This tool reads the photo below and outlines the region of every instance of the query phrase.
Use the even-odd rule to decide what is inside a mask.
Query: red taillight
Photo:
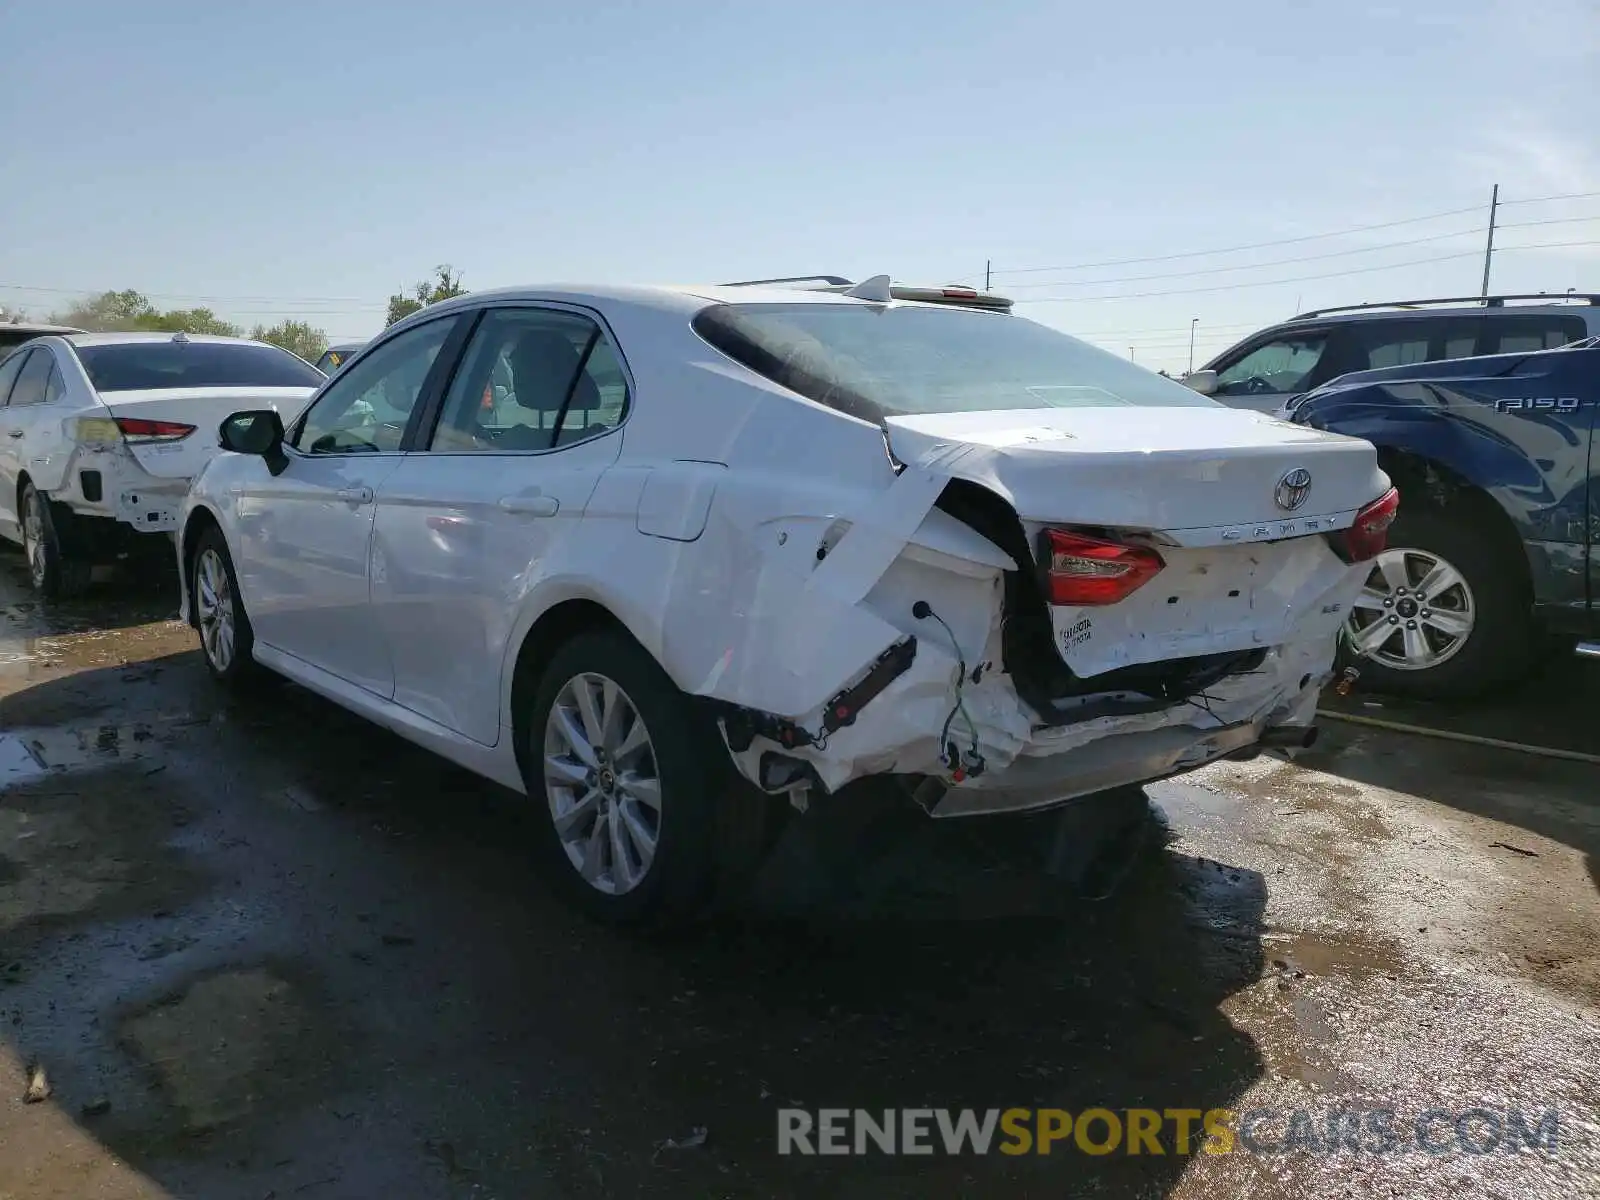
[[[181,440],[194,432],[195,425],[167,421],[120,417],[115,419],[119,430],[128,442],[161,442]]]
[[[1352,526],[1333,539],[1344,560],[1354,563],[1370,560],[1383,552],[1387,544],[1387,532],[1398,514],[1399,496],[1397,489],[1391,488],[1388,492],[1359,511]]]
[[[1163,569],[1164,562],[1153,549],[1103,540],[1064,530],[1047,530],[1042,538],[1045,555],[1044,574],[1047,596],[1051,604],[1061,606],[1106,605],[1117,603],[1141,587]]]

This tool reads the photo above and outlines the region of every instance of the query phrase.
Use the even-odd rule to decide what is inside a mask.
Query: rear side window
[[[692,326],[712,346],[749,369],[810,400],[873,423],[897,415],[1069,407],[1215,407],[1215,402],[1188,388],[1056,330],[1019,317],[952,307],[814,303],[717,305],[698,312]],[[614,383],[597,377],[602,395],[622,392],[619,369]]]
[[[1581,317],[1530,315],[1501,316],[1488,321],[1485,353],[1492,354],[1530,353],[1559,347],[1585,336],[1588,331]]]
[[[48,381],[54,366],[52,357],[47,351],[37,350],[30,353],[11,391],[10,407],[38,405],[45,402]]]
[[[24,351],[3,358],[0,362],[0,407],[6,406],[16,379],[30,352]]]
[[[320,372],[289,352],[273,346],[248,343],[166,342],[130,342],[75,347],[93,387],[100,393],[135,390],[240,387],[319,387],[326,379]]]

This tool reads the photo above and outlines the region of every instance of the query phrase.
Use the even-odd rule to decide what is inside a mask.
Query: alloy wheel
[[[216,549],[208,547],[199,556],[196,567],[196,607],[201,639],[207,657],[217,672],[226,672],[233,662],[235,645],[235,620],[234,599],[225,565]]]
[[[1438,554],[1414,548],[1391,548],[1373,560],[1372,569],[1352,607],[1344,632],[1353,650],[1384,666],[1398,671],[1420,671],[1435,668],[1456,655],[1466,645],[1476,624],[1476,605],[1472,589],[1458,569]]]
[[[562,687],[550,709],[543,738],[543,773],[550,817],[570,864],[590,886],[605,894],[620,895],[634,890],[647,876],[655,857],[661,829],[661,786],[654,748],[644,721],[628,694],[610,678],[597,673],[579,673]]]
[[[29,487],[26,493],[23,517],[23,548],[29,569],[31,581],[35,589],[43,589],[48,572],[48,551],[45,521],[44,501],[36,489]]]

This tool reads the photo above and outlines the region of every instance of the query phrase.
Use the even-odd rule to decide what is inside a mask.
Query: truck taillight
[[[1399,495],[1397,489],[1392,488],[1383,495],[1360,510],[1350,528],[1332,536],[1332,541],[1335,549],[1345,561],[1353,563],[1368,561],[1383,552],[1387,544],[1388,531],[1398,513]]]
[[[158,420],[120,417],[115,422],[123,438],[130,443],[146,443],[179,441],[193,433],[196,427],[191,424]]]
[[[1050,604],[1059,606],[1109,605],[1119,602],[1142,586],[1163,569],[1165,563],[1154,549],[1104,540],[1069,531],[1046,530],[1042,538],[1045,591]]]

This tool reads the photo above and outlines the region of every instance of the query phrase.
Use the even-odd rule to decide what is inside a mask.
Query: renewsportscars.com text
[[[1320,1113],[1304,1109],[1110,1109],[1096,1107],[1075,1112],[1057,1108],[963,1109],[779,1109],[776,1117],[779,1155],[1020,1155],[1061,1153],[1150,1155],[1319,1153],[1324,1154],[1514,1154],[1526,1150],[1555,1155],[1559,1144],[1559,1115],[1555,1109],[1527,1112],[1518,1108],[1428,1109],[1408,1115],[1391,1108],[1335,1108]]]

